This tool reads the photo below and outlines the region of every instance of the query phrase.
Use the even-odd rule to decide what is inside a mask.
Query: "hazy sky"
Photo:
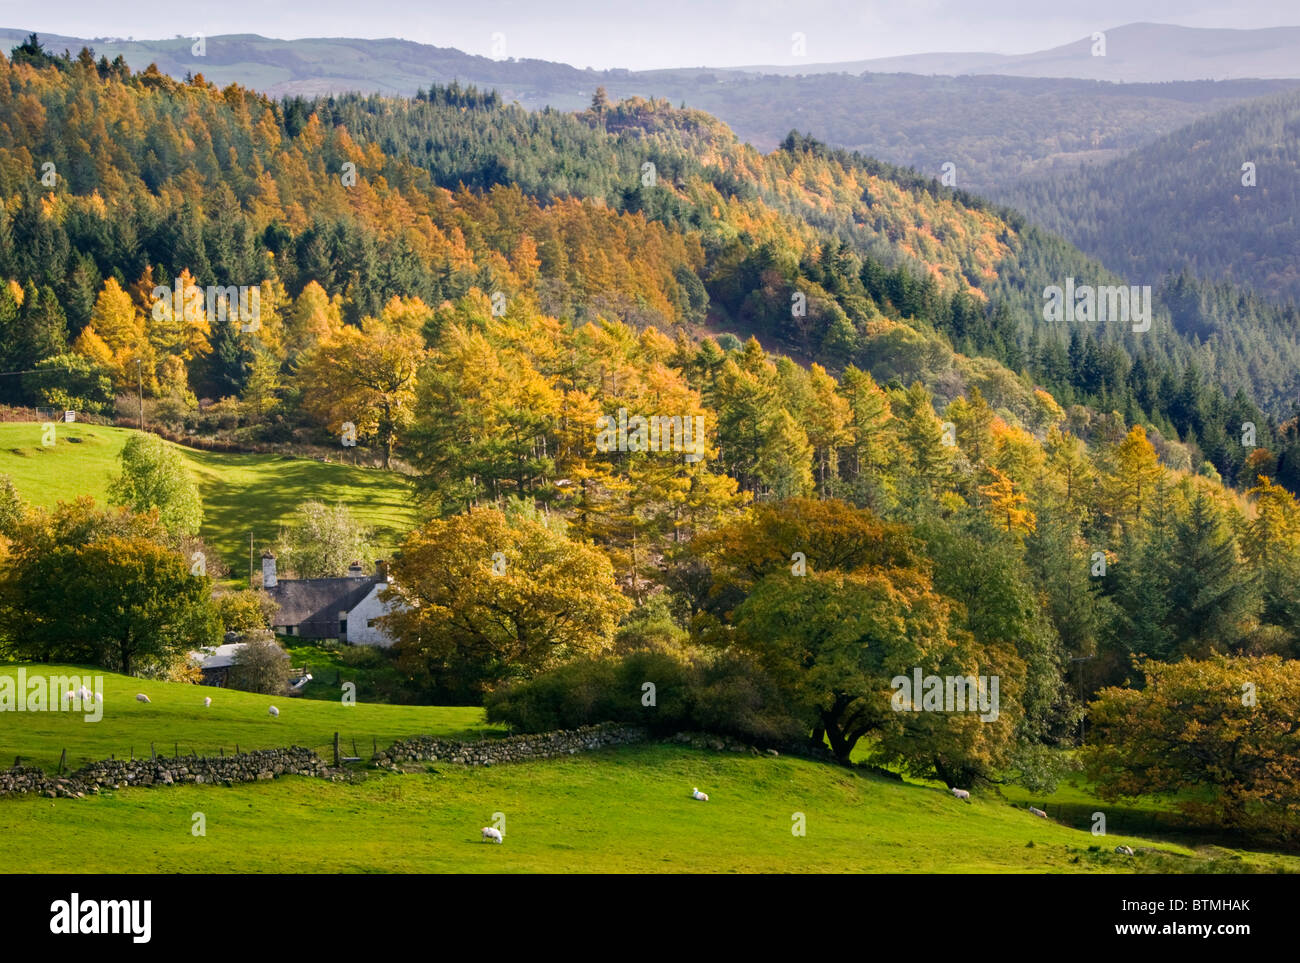
[[[173,0],[58,0],[53,4],[0,0],[0,26],[74,36],[154,38],[196,34],[253,33],[286,39],[308,37],[397,37],[492,56],[493,33],[504,35],[506,56],[539,58],[595,68],[814,63],[940,51],[1022,53],[1070,42],[1093,32],[1137,21],[1238,29],[1300,24],[1296,0],[877,0],[644,0],[635,3],[616,0],[358,0],[177,2]],[[806,36],[806,57],[793,57],[791,36],[798,31]]]

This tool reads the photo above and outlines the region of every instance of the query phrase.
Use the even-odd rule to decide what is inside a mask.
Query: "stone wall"
[[[344,779],[343,770],[331,768],[310,749],[296,747],[285,749],[270,749],[218,757],[187,757],[97,761],[64,776],[51,775],[36,767],[18,767],[0,771],[0,796],[38,792],[50,798],[78,798],[110,788],[191,783],[224,785],[272,779],[282,775],[299,775],[332,779]],[[609,747],[644,742],[649,736],[643,729],[604,723],[573,730],[464,742],[424,736],[401,740],[371,759],[376,765],[395,768],[398,762],[440,761],[470,765],[486,765],[556,757]]]
[[[75,798],[99,792],[101,788],[204,783],[229,784],[271,779],[288,774],[323,777],[335,775],[314,752],[305,748],[293,747],[285,749],[258,750],[229,756],[211,757],[142,758],[131,760],[106,760],[95,762],[65,776],[53,776],[36,767],[22,767],[0,770],[0,794],[39,793],[51,798]]]
[[[424,736],[399,741],[386,750],[375,755],[372,761],[381,766],[418,761],[439,761],[470,765],[488,765],[557,757],[614,746],[634,744],[646,741],[649,733],[639,728],[608,723],[540,734],[527,734],[470,742],[460,742]]]

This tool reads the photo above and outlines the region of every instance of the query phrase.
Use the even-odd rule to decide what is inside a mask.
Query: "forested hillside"
[[[1300,302],[1300,95],[1293,93],[1254,100],[1199,120],[1119,158],[1068,173],[1031,178],[999,193],[1001,198],[1099,258],[1110,268],[1131,278],[1156,278],[1182,272],[1213,281],[1230,281],[1273,299]],[[1249,328],[1268,319],[1261,305],[1245,300],[1229,309],[1208,312]],[[1292,312],[1279,326],[1295,329],[1296,317]]]
[[[1252,397],[1280,398],[1300,356],[1293,331],[1265,344],[1233,328],[1202,344],[1179,333],[1158,296],[1150,332],[1093,319],[1068,326],[1043,322],[1043,291],[1051,284],[1119,281],[1065,243],[1023,225],[1018,217],[919,176],[791,134],[781,150],[763,156],[706,114],[643,99],[610,104],[601,94],[583,114],[529,113],[473,88],[430,88],[411,101],[355,97],[276,103],[243,88],[176,82],[154,70],[134,75],[119,61],[52,58],[35,45],[17,49],[0,82],[0,191],[6,199],[0,227],[0,323],[6,372],[42,369],[0,383],[8,401],[102,404],[138,381],[179,419],[199,397],[241,399],[263,422],[268,401],[288,401],[319,416],[330,404],[299,388],[277,396],[294,358],[321,341],[354,338],[369,317],[399,340],[420,327],[423,308],[481,291],[579,324],[592,319],[760,336],[770,345],[837,371],[849,364],[908,380],[920,377],[947,400],[956,396],[937,359],[956,351],[991,358],[1070,402],[1096,405],[1192,443],[1225,477],[1237,478],[1248,454],[1236,436],[1250,420],[1288,485],[1300,469]],[[258,287],[262,329],[250,339],[231,315],[156,311],[151,293],[177,281]]]

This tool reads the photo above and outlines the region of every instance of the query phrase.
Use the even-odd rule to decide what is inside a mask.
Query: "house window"
[[[347,633],[347,620],[342,618],[339,622],[339,630],[340,638],[345,638]]]
[[[367,628],[374,628],[376,623],[376,619],[367,619]]]

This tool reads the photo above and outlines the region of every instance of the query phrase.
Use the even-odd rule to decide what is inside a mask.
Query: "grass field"
[[[310,499],[347,504],[360,521],[374,530],[375,549],[386,556],[398,545],[403,534],[418,523],[407,480],[396,473],[278,455],[245,455],[208,452],[179,447],[198,483],[205,513],[201,534],[209,546],[220,552],[235,579],[243,579],[248,570],[249,536],[252,532],[258,554],[273,541],[298,504]],[[40,423],[0,423],[0,475],[8,475],[25,501],[44,508],[88,494],[104,506],[109,480],[119,472],[118,457],[132,430],[94,425],[56,423],[55,445],[44,447]]]
[[[1129,859],[1112,853],[1117,844],[1148,845],[1133,837],[1096,837],[1042,820],[993,798],[964,803],[940,790],[907,785],[805,760],[716,753],[664,745],[646,745],[554,760],[481,769],[434,763],[413,774],[375,773],[357,784],[323,783],[300,776],[232,787],[193,786],[118,790],[78,801],[25,797],[0,800],[0,837],[24,840],[21,846],[0,847],[0,872],[338,872],[1127,872],[1296,870],[1300,859],[1219,852],[1212,858],[1175,845]],[[494,812],[505,815],[505,844],[481,844],[478,829],[492,824]],[[193,813],[204,813],[206,837],[191,835]],[[687,794],[694,785],[708,790],[710,802],[695,802]],[[806,819],[806,836],[791,833],[795,812]]]
[[[360,703],[345,707],[339,699],[329,701],[270,697],[231,690],[142,680],[96,670],[63,665],[24,665],[29,680],[36,675],[102,675],[104,682],[103,718],[89,723],[81,713],[67,711],[0,714],[0,765],[8,766],[17,755],[27,764],[54,770],[65,747],[70,769],[109,756],[149,755],[151,742],[159,754],[205,754],[294,745],[316,749],[325,759],[332,759],[332,737],[336,730],[349,755],[353,739],[360,753],[368,759],[376,741],[381,749],[401,737],[424,733],[469,740],[502,731],[485,723],[480,708],[402,706]],[[0,676],[17,677],[18,665],[0,665]],[[135,701],[138,692],[151,698],[149,705]],[[274,703],[281,713],[273,719],[267,710]],[[205,695],[214,698],[210,709],[201,704]]]
[[[0,871],[159,872],[659,872],[1199,872],[1300,871],[1300,857],[1146,841],[1113,831],[1104,838],[1030,815],[1019,798],[982,792],[968,805],[939,787],[904,783],[802,759],[707,752],[674,745],[651,744],[553,760],[484,768],[429,763],[400,774],[357,767],[357,783],[332,783],[300,777],[226,787],[126,788],[79,800],[0,797],[0,839],[22,839],[22,845],[0,847]],[[400,737],[424,732],[467,739],[498,733],[475,708],[410,707],[278,699],[233,691],[147,681],[104,673],[104,716],[98,723],[65,711],[0,715],[0,757],[54,768],[64,747],[71,767],[114,754],[147,754],[152,740],[162,754],[241,749],[299,744],[327,755],[335,729],[367,758],[372,739],[383,747]],[[505,813],[507,842],[502,846],[480,845],[477,830]],[[77,667],[25,665],[27,673],[74,674]],[[1131,859],[1112,853],[1119,843],[1155,849]],[[190,832],[194,812],[204,813],[208,835],[196,838]],[[805,816],[806,836],[791,833],[795,813]],[[708,804],[688,798],[695,785],[710,793]],[[265,713],[272,701],[282,710],[277,720]],[[16,677],[18,665],[5,665],[0,675]],[[152,704],[136,703],[136,692],[149,694]]]

